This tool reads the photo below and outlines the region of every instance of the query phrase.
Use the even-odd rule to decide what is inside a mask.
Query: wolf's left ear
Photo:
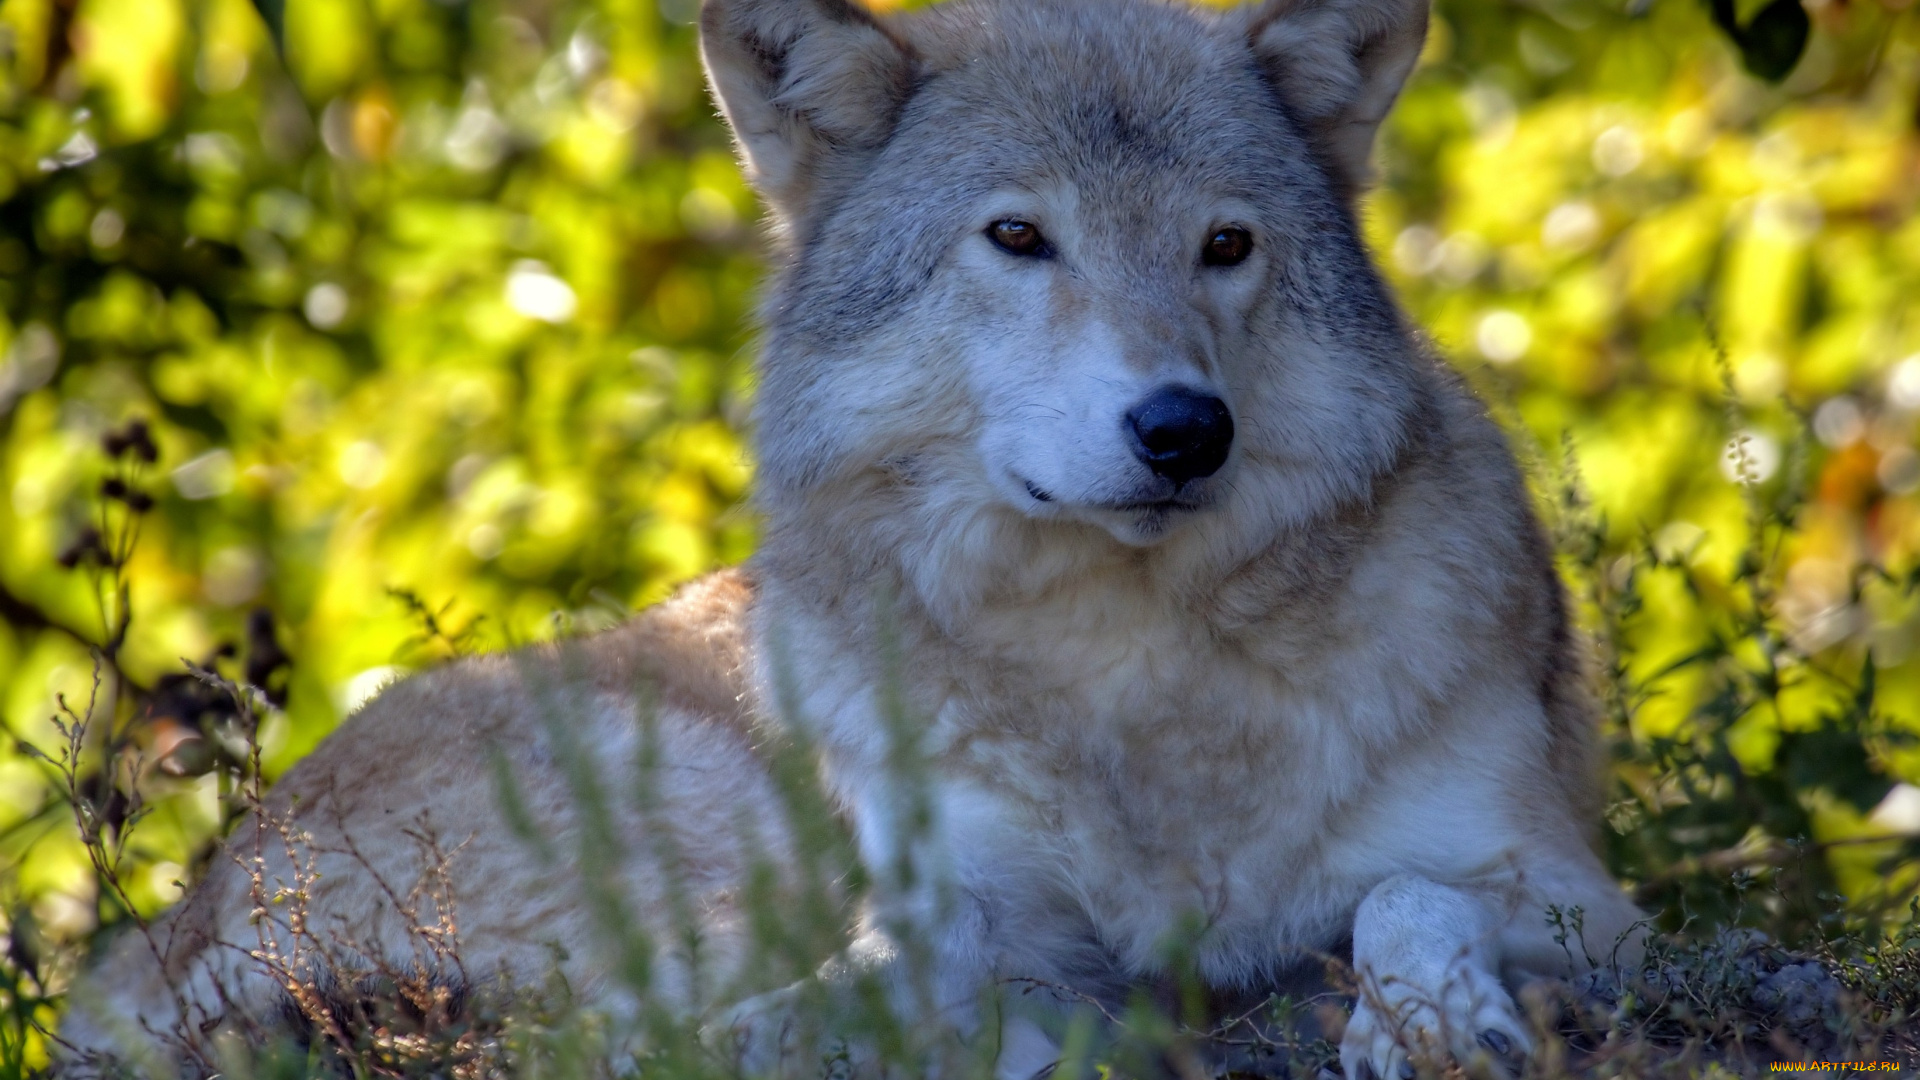
[[[1268,0],[1254,8],[1248,21],[1248,42],[1292,112],[1309,126],[1309,134],[1320,143],[1350,195],[1366,185],[1371,148],[1377,131],[1418,59],[1424,42],[1428,18],[1428,0]]]
[[[799,213],[822,169],[837,157],[879,146],[886,140],[912,85],[913,67],[910,52],[869,12],[848,0],[704,0],[701,15],[701,49],[716,97],[739,142],[750,179],[783,218]]]

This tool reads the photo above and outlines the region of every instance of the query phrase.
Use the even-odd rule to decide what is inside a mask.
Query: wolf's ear
[[[837,154],[874,148],[886,140],[911,87],[913,67],[911,52],[869,13],[848,0],[705,0],[701,14],[702,54],[718,103],[737,136],[750,178],[780,215],[792,215],[804,204],[821,165]]]
[[[1309,126],[1309,134],[1320,142],[1350,195],[1364,187],[1368,177],[1368,161],[1375,134],[1416,63],[1424,42],[1428,18],[1428,0],[1267,0],[1253,9],[1248,24],[1249,40],[1255,54],[1291,110]]]

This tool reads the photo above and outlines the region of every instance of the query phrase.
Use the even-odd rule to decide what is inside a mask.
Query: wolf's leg
[[[1046,1075],[1060,1062],[1060,1048],[1038,1024],[1024,1017],[1010,1016],[1004,1018],[994,1072],[995,1080],[1033,1080]]]
[[[710,1045],[720,1045],[748,1076],[817,1074],[822,1052],[846,1052],[857,1076],[871,1073],[869,1048],[832,1039],[833,1031],[809,1031],[799,1008],[811,990],[825,993],[829,1022],[874,1003],[861,987],[878,990],[897,1019],[933,1043],[925,1048],[930,1065],[965,1041],[999,1036],[993,1045],[976,1042],[966,1055],[993,1053],[995,1080],[1030,1080],[1047,1072],[1059,1059],[1059,1048],[1029,1014],[1032,1007],[1010,1008],[994,981],[998,967],[985,900],[963,887],[949,904],[900,905],[891,912],[913,929],[921,948],[904,951],[887,933],[874,911],[868,913],[863,931],[843,954],[823,966],[813,980],[757,996],[731,1009],[706,1030]],[[982,1007],[998,1011],[999,1025],[984,1022]]]
[[[1354,966],[1360,981],[1360,996],[1341,1043],[1341,1060],[1348,1080],[1365,1080],[1368,1071],[1382,1080],[1398,1080],[1414,1075],[1409,1055],[1468,1061],[1481,1047],[1498,1057],[1526,1053],[1531,1043],[1512,999],[1500,981],[1500,938],[1507,915],[1496,895],[1439,884],[1416,876],[1401,874],[1377,885],[1359,906],[1354,926]]]
[[[979,989],[987,983],[986,970],[953,955],[939,940],[926,958],[908,958],[883,930],[869,927],[839,956],[825,965],[812,980],[759,995],[732,1007],[703,1033],[710,1044],[720,1046],[747,1076],[796,1076],[817,1074],[822,1057],[845,1053],[856,1076],[873,1074],[870,1049],[857,1041],[839,1040],[831,1026],[854,1010],[873,1006],[863,987],[876,988],[898,1020],[922,1033],[943,1033],[959,1039],[971,1038],[980,1030]],[[824,992],[826,1016],[808,1017],[801,1011],[810,991]],[[1022,1029],[1015,1040],[1022,1059],[1033,1053],[1033,1040]],[[826,1030],[812,1030],[808,1020],[827,1023]],[[1034,1073],[1052,1062],[1051,1058],[1034,1066]]]
[[[1342,1043],[1342,1063],[1350,1078],[1358,1078],[1363,1064],[1384,1080],[1406,1076],[1409,1051],[1465,1061],[1481,1049],[1511,1065],[1530,1050],[1530,1038],[1500,977],[1516,983],[1539,977],[1569,977],[1597,964],[1638,963],[1644,936],[1643,917],[1595,858],[1578,856],[1534,862],[1522,877],[1477,888],[1442,885],[1410,874],[1389,878],[1370,893],[1355,915],[1354,960],[1363,991]],[[1548,904],[1558,904],[1562,917],[1549,920]]]
[[[1643,950],[1648,920],[1594,858],[1575,858],[1534,866],[1523,884],[1530,900],[1513,909],[1500,932],[1499,949],[1502,972],[1511,984],[1542,976],[1564,978],[1598,966],[1639,964]],[[1558,905],[1559,917],[1549,918],[1548,904]]]
[[[803,984],[762,994],[734,1006],[702,1035],[712,1045],[721,1046],[744,1076],[779,1077],[811,1075],[818,1071],[821,1058],[837,1049],[847,1053],[855,1075],[864,1076],[874,1072],[858,1045],[837,1044],[829,1037],[827,1046],[807,1046],[798,1015]],[[994,1080],[1034,1080],[1050,1071],[1060,1060],[1060,1048],[1037,1023],[1023,1016],[1011,1015],[1003,1017],[993,1072]],[[980,1026],[970,1006],[949,1010],[942,1018],[957,1035],[971,1036]],[[834,984],[847,975],[844,969],[822,973],[830,992],[848,987]]]

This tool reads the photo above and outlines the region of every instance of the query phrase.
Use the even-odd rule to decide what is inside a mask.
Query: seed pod
[[[158,450],[151,437],[150,430],[145,420],[136,419],[129,422],[126,433],[129,444],[141,461],[151,464],[158,460]]]
[[[63,568],[72,569],[90,559],[97,559],[105,555],[101,536],[97,529],[87,526],[58,557],[58,562]]]

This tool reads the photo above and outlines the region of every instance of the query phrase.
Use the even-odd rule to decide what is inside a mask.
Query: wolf
[[[741,882],[757,859],[792,863],[764,747],[779,733],[803,735],[877,885],[851,945],[820,977],[877,979],[912,1018],[967,1033],[983,1027],[982,988],[1024,982],[1107,1003],[1167,975],[1168,942],[1185,934],[1192,970],[1212,992],[1261,993],[1306,956],[1348,955],[1361,991],[1339,1042],[1348,1078],[1409,1076],[1416,1060],[1525,1055],[1532,1041],[1515,990],[1588,964],[1548,919],[1577,909],[1587,941],[1633,949],[1639,914],[1594,854],[1599,795],[1594,707],[1553,557],[1510,449],[1484,408],[1410,327],[1370,259],[1355,217],[1376,133],[1423,48],[1427,0],[1265,0],[1223,11],[1166,0],[956,0],[885,16],[844,0],[705,0],[700,33],[712,89],[768,213],[776,269],[767,291],[753,435],[764,536],[757,554],[618,629],[575,646],[461,661],[393,686],[290,772],[267,803],[309,841],[308,921],[353,923],[361,956],[414,947],[382,891],[414,855],[410,821],[457,823],[473,832],[447,866],[468,963],[533,981],[556,965],[585,999],[629,1014],[586,908],[502,822],[493,778],[516,776],[525,812],[557,834],[584,829],[568,805],[569,755],[616,760],[646,742],[659,768],[651,815],[619,810],[614,832],[668,835],[674,856],[634,861],[615,886],[653,911],[673,878],[689,884],[706,958],[660,950],[658,985],[687,1009],[705,1009],[744,945]],[[242,857],[217,867],[147,941],[123,941],[76,993],[75,1044],[275,1008],[288,990],[259,963],[257,901]],[[747,1071],[777,1071],[792,1055],[791,989],[735,1003],[712,1026]],[[1044,1020],[1016,1016],[999,1029],[998,1075],[1043,1076],[1060,1054]],[[271,849],[252,864],[273,881],[297,869]],[[534,719],[561,686],[565,723]],[[654,719],[636,722],[639,682]]]

